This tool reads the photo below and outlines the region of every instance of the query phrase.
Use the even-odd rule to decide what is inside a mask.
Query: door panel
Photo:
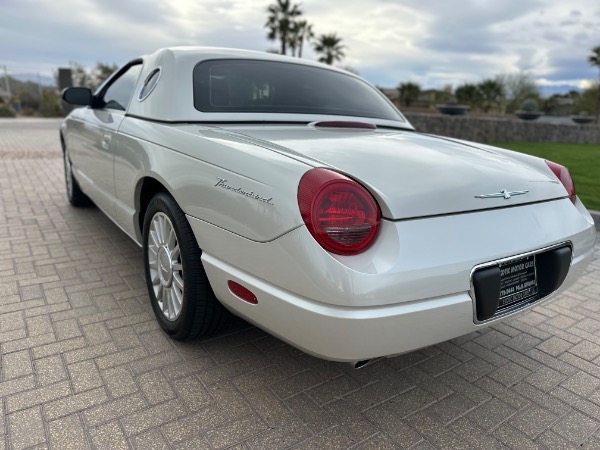
[[[115,200],[114,163],[114,147],[118,130],[125,116],[125,111],[134,93],[142,66],[141,61],[137,60],[125,66],[116,73],[95,96],[93,108],[89,107],[77,110],[72,114],[73,138],[69,144],[69,151],[75,175],[84,191],[112,220],[116,221]]]
[[[74,168],[83,179],[83,183],[87,185],[84,189],[100,209],[112,218],[115,216],[114,203],[115,194],[113,176],[113,163],[114,155],[112,145],[114,136],[118,129],[124,117],[123,112],[104,109],[88,109],[84,114],[84,121],[79,134],[81,138],[76,153],[72,157],[74,164]]]

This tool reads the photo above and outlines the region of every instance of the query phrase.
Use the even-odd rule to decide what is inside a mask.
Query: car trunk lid
[[[237,125],[228,127],[226,132],[244,136],[255,144],[294,156],[307,158],[314,166],[328,167],[348,175],[364,184],[379,201],[384,218],[395,220],[506,207],[567,197],[563,186],[549,174],[499,152],[442,138],[409,131],[345,127],[323,127],[291,125]]]

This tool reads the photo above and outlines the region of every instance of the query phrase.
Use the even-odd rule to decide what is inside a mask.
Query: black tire
[[[71,162],[67,150],[64,148],[63,160],[66,190],[68,199],[71,205],[78,207],[92,206],[94,204],[91,200],[81,189],[77,181],[73,175]]]
[[[174,199],[166,191],[156,194],[150,202],[145,213],[143,231],[144,266],[147,285],[153,310],[162,329],[171,337],[178,340],[188,340],[213,334],[225,324],[229,313],[216,298],[208,280],[201,261],[201,251],[185,215]],[[174,245],[169,243],[172,237],[171,231],[165,232],[171,236],[166,239],[160,236],[161,222],[167,230],[173,229],[176,241]],[[178,248],[177,256],[172,256],[175,248]]]

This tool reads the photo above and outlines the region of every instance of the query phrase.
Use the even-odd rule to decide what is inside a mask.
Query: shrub
[[[533,99],[526,99],[521,105],[521,110],[524,111],[530,112],[539,111],[539,109],[537,101]]]
[[[409,107],[418,100],[419,95],[421,88],[417,83],[407,82],[399,85],[397,89],[399,94],[400,100],[403,105]]]
[[[0,117],[9,117],[11,118],[16,116],[16,114],[9,108],[5,106],[1,106],[0,104]]]
[[[61,117],[65,115],[60,104],[60,98],[57,93],[50,89],[43,90],[42,99],[42,103],[39,110],[40,114],[44,117]]]

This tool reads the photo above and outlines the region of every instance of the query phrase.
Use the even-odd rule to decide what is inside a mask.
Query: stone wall
[[[561,124],[556,124],[540,121],[527,121],[509,118],[492,118],[467,116],[454,116],[435,114],[413,113],[409,112],[404,114],[416,129],[421,132],[485,143],[514,141],[575,143],[588,144],[600,144],[600,126],[593,125]]]

